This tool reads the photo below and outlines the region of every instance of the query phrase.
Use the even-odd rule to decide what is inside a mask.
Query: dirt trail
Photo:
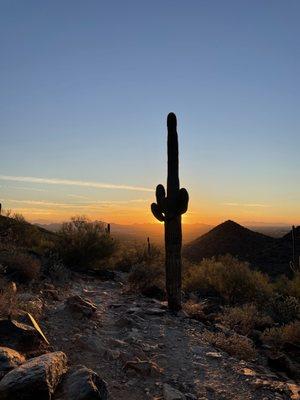
[[[176,317],[169,314],[162,303],[142,297],[122,293],[122,282],[104,282],[82,277],[74,282],[72,287],[63,293],[61,301],[52,301],[42,325],[55,350],[63,350],[68,356],[71,364],[82,364],[94,370],[107,381],[112,400],[127,400],[162,399],[162,385],[167,383],[184,393],[187,399],[231,400],[236,399],[245,400],[249,399],[258,400],[300,398],[296,395],[289,395],[292,383],[284,382],[267,370],[259,370],[248,363],[234,359],[205,343],[201,338],[202,324],[184,316]],[[65,309],[64,298],[74,294],[79,294],[83,297],[92,301],[97,305],[96,315],[90,319],[76,318]]]

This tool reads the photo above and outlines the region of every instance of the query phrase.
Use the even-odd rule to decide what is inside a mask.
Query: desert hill
[[[230,254],[237,257],[242,260],[247,261],[253,266],[272,275],[276,275],[282,273],[289,273],[289,265],[292,255],[292,247],[291,234],[289,233],[281,238],[275,238],[251,230],[240,225],[233,221],[229,220],[214,228],[205,234],[184,246],[183,255],[194,262],[199,262],[204,258],[208,258],[219,255]]]

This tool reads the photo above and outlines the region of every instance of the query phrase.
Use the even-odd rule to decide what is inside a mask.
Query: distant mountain
[[[121,239],[128,240],[146,240],[148,236],[152,242],[157,243],[162,243],[164,233],[163,224],[154,223],[128,224],[127,225],[111,223],[111,233],[117,237]],[[183,224],[183,238],[184,242],[188,242],[203,234],[207,232],[211,229],[211,226],[209,225],[198,223],[193,224]],[[58,231],[61,226],[61,223],[53,223],[49,224],[35,224],[40,227],[54,232]]]
[[[282,273],[289,273],[289,265],[292,255],[292,243],[290,233],[280,238],[275,238],[248,229],[230,220],[219,225],[200,237],[185,245],[183,251],[184,256],[194,262],[199,262],[204,258],[208,258],[219,255],[230,254],[237,257],[242,260],[247,261],[253,266],[272,275],[276,275]]]
[[[250,230],[240,225],[233,221],[229,220],[212,229],[207,233],[199,237],[184,247],[184,254],[192,260],[195,261],[199,261],[205,258],[229,253],[235,256],[240,256],[249,257],[255,252],[263,250],[264,248],[273,244],[276,239],[270,237]]]

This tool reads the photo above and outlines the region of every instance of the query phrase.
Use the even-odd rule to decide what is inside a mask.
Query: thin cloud
[[[72,194],[68,194],[67,196],[73,198],[83,200],[91,200],[89,197],[81,195]]]
[[[247,207],[262,208],[266,208],[270,207],[270,206],[266,204],[256,203],[237,203],[231,202],[229,203],[224,203],[222,204],[226,206],[239,207]]]
[[[87,202],[75,203],[66,203],[52,202],[41,200],[34,200],[12,199],[2,199],[3,201],[11,203],[24,204],[35,206],[43,206],[57,208],[63,208],[76,209],[80,208],[83,209],[96,210],[100,208],[106,208],[121,207],[125,205],[139,203],[145,203],[151,201],[146,199],[138,199],[119,201],[108,201],[110,200],[104,201]]]
[[[107,183],[93,182],[87,181],[75,180],[52,178],[26,177],[22,176],[14,176],[0,175],[0,180],[21,182],[25,182],[45,184],[56,185],[62,185],[77,186],[94,188],[101,189],[110,189],[125,190],[136,191],[153,192],[153,190],[149,188],[137,186],[125,185],[119,185]]]
[[[38,188],[29,187],[17,186],[12,186],[0,185],[0,187],[7,189],[12,189],[23,190],[37,192],[47,192],[47,190],[46,189]]]

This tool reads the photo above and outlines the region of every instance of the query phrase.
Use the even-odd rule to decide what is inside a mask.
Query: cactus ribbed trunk
[[[176,311],[181,309],[181,254],[182,238],[181,215],[174,215],[180,186],[179,179],[179,165],[178,142],[178,137],[176,123],[176,118],[173,114],[169,114],[167,122],[168,132],[167,148],[168,146],[168,164],[167,187],[167,195],[169,208],[166,212],[165,229],[165,257],[166,279],[166,288],[168,300],[168,305],[170,309]]]
[[[169,309],[173,311],[177,311],[181,309],[181,273],[182,265],[181,256],[182,238],[181,215],[187,211],[189,198],[186,189],[180,189],[179,178],[178,136],[177,131],[177,122],[175,114],[170,113],[167,120],[168,134],[168,165],[167,188],[166,194],[163,185],[158,185],[156,189],[156,195],[157,203],[152,203],[151,207],[153,214],[157,219],[165,224],[165,257],[166,279],[166,289]]]
[[[169,221],[165,221],[165,257],[166,279],[166,287],[168,303],[169,310],[177,311],[181,309],[181,271],[182,267],[181,254],[182,237],[181,224],[181,215]]]

